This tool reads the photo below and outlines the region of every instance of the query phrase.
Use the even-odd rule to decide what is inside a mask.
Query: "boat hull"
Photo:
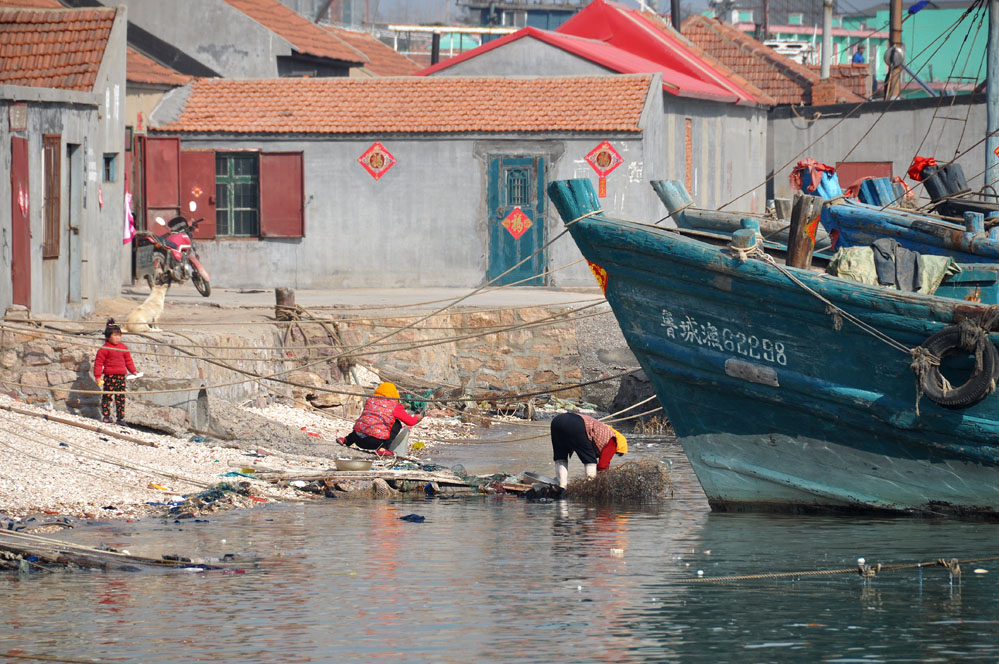
[[[924,398],[919,404],[910,356],[829,313],[825,304],[769,264],[756,260],[741,262],[726,251],[653,226],[603,218],[588,181],[555,182],[549,192],[584,256],[608,272],[606,295],[626,339],[652,383],[714,509],[734,511],[880,511],[999,516],[999,396],[994,394],[967,410],[945,410]],[[978,305],[883,289],[792,268],[793,273],[813,291],[911,349],[957,319],[959,312],[980,311]]]

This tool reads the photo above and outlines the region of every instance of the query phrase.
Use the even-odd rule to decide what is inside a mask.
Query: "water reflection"
[[[999,659],[999,568],[984,576],[965,569],[963,582],[954,586],[943,568],[883,573],[869,583],[854,575],[762,580],[735,584],[690,583],[702,569],[705,577],[853,567],[859,555],[871,562],[898,563],[995,554],[999,540],[998,525],[970,522],[710,514],[691,472],[673,446],[655,443],[646,453],[673,458],[678,500],[661,505],[611,509],[572,503],[530,503],[514,498],[358,502],[335,500],[314,504],[269,506],[244,513],[217,515],[204,524],[161,522],[104,525],[67,534],[83,544],[104,543],[145,555],[217,556],[231,551],[248,560],[245,574],[175,572],[120,574],[82,573],[0,577],[0,589],[7,597],[0,622],[0,653],[14,651],[75,659],[159,662],[196,661],[268,662],[389,660],[396,662],[542,661],[605,662],[825,661],[829,662],[992,661]],[[406,523],[398,518],[413,511],[426,517],[425,523]]]

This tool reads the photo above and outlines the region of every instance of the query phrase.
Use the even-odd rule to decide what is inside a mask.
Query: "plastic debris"
[[[413,513],[400,517],[399,516],[399,520],[415,523],[422,523],[426,520],[424,516]]]

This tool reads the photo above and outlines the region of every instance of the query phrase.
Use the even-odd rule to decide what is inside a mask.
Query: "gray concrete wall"
[[[605,75],[616,73],[591,61],[562,50],[532,37],[523,37],[500,47],[485,52],[436,72],[432,76],[524,76]]]
[[[305,179],[305,239],[218,240],[198,241],[198,250],[217,287],[262,287],[327,288],[477,286],[484,283],[488,259],[487,159],[490,154],[546,156],[547,181],[576,177],[590,178],[596,187],[596,175],[583,158],[606,137],[626,160],[609,176],[606,208],[610,213],[645,220],[658,213],[659,203],[648,184],[647,157],[657,164],[659,142],[642,135],[553,136],[540,140],[532,136],[399,138],[377,137],[396,158],[396,165],[376,181],[356,161],[376,138],[311,140],[183,138],[182,149],[245,150],[303,152]],[[592,276],[584,264],[551,275],[552,286],[592,286]],[[567,235],[548,250],[549,267],[563,266],[581,257]],[[545,221],[549,239],[561,231],[563,223],[550,204]]]
[[[765,208],[767,110],[763,108],[740,106],[676,97],[664,92],[665,109],[662,150],[667,162],[663,169],[665,178],[677,180],[685,184],[687,171],[686,156],[686,118],[691,120],[691,198],[698,207],[714,209],[731,202],[729,209],[762,212]],[[660,216],[666,213],[665,207],[660,207]]]
[[[984,185],[985,145],[986,109],[983,95],[946,98],[943,102],[933,98],[886,103],[870,104],[855,112],[852,105],[808,109],[799,115],[780,108],[771,113],[768,130],[773,146],[771,168],[775,170],[774,192],[777,197],[790,197],[792,193],[788,179],[791,170],[798,160],[809,158],[834,166],[838,161],[892,161],[894,175],[904,177],[915,155],[932,156],[942,163],[949,161],[958,153],[967,153],[957,157],[973,190],[977,190]]]
[[[733,104],[686,98],[663,92],[660,107],[661,120],[649,119],[645,126],[648,136],[659,135],[656,151],[647,151],[642,160],[646,181],[657,178],[677,179],[684,183],[686,178],[685,119],[692,119],[692,196],[697,206],[714,208],[737,198],[734,208],[760,212],[765,209],[766,196],[762,184],[766,177],[766,109],[737,106]],[[434,76],[505,76],[620,75],[604,67],[533,38],[525,37],[441,70]],[[665,207],[654,210],[655,220],[665,214]],[[630,166],[630,178],[636,173],[635,166]]]
[[[142,29],[167,42],[226,78],[273,78],[278,76],[277,57],[291,55],[291,44],[241,12],[220,0],[118,0],[127,7],[129,20]]]
[[[92,313],[98,299],[117,296],[121,282],[119,267],[122,254],[124,202],[123,172],[126,23],[124,12],[119,11],[116,17],[93,92],[81,92],[13,86],[0,86],[0,153],[8,174],[11,166],[10,137],[28,138],[31,240],[31,309],[33,313],[75,318]],[[43,136],[60,134],[60,252],[57,258],[42,259],[45,217],[43,155]],[[0,311],[4,311],[12,304],[11,263],[11,196],[10,177],[0,179]],[[11,132],[8,117],[10,104],[26,102],[28,126],[26,131]],[[70,276],[70,242],[80,243],[80,277]],[[116,176],[113,181],[103,182],[105,154],[116,156]],[[69,302],[70,281],[77,278],[80,282],[80,302]],[[75,158],[69,156],[71,146],[76,149]],[[71,183],[75,183],[78,194],[74,195]]]

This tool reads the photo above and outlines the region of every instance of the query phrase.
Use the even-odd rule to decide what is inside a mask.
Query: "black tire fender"
[[[945,328],[926,339],[920,346],[935,357],[942,359],[946,356],[961,352],[975,354],[981,350],[982,362],[980,368],[976,366],[967,380],[963,384],[956,386],[949,386],[940,373],[939,366],[935,364],[917,374],[922,392],[931,400],[941,406],[953,409],[964,409],[979,403],[995,389],[995,380],[999,372],[999,354],[986,333],[980,334],[975,340],[965,336],[961,327],[956,324]]]

